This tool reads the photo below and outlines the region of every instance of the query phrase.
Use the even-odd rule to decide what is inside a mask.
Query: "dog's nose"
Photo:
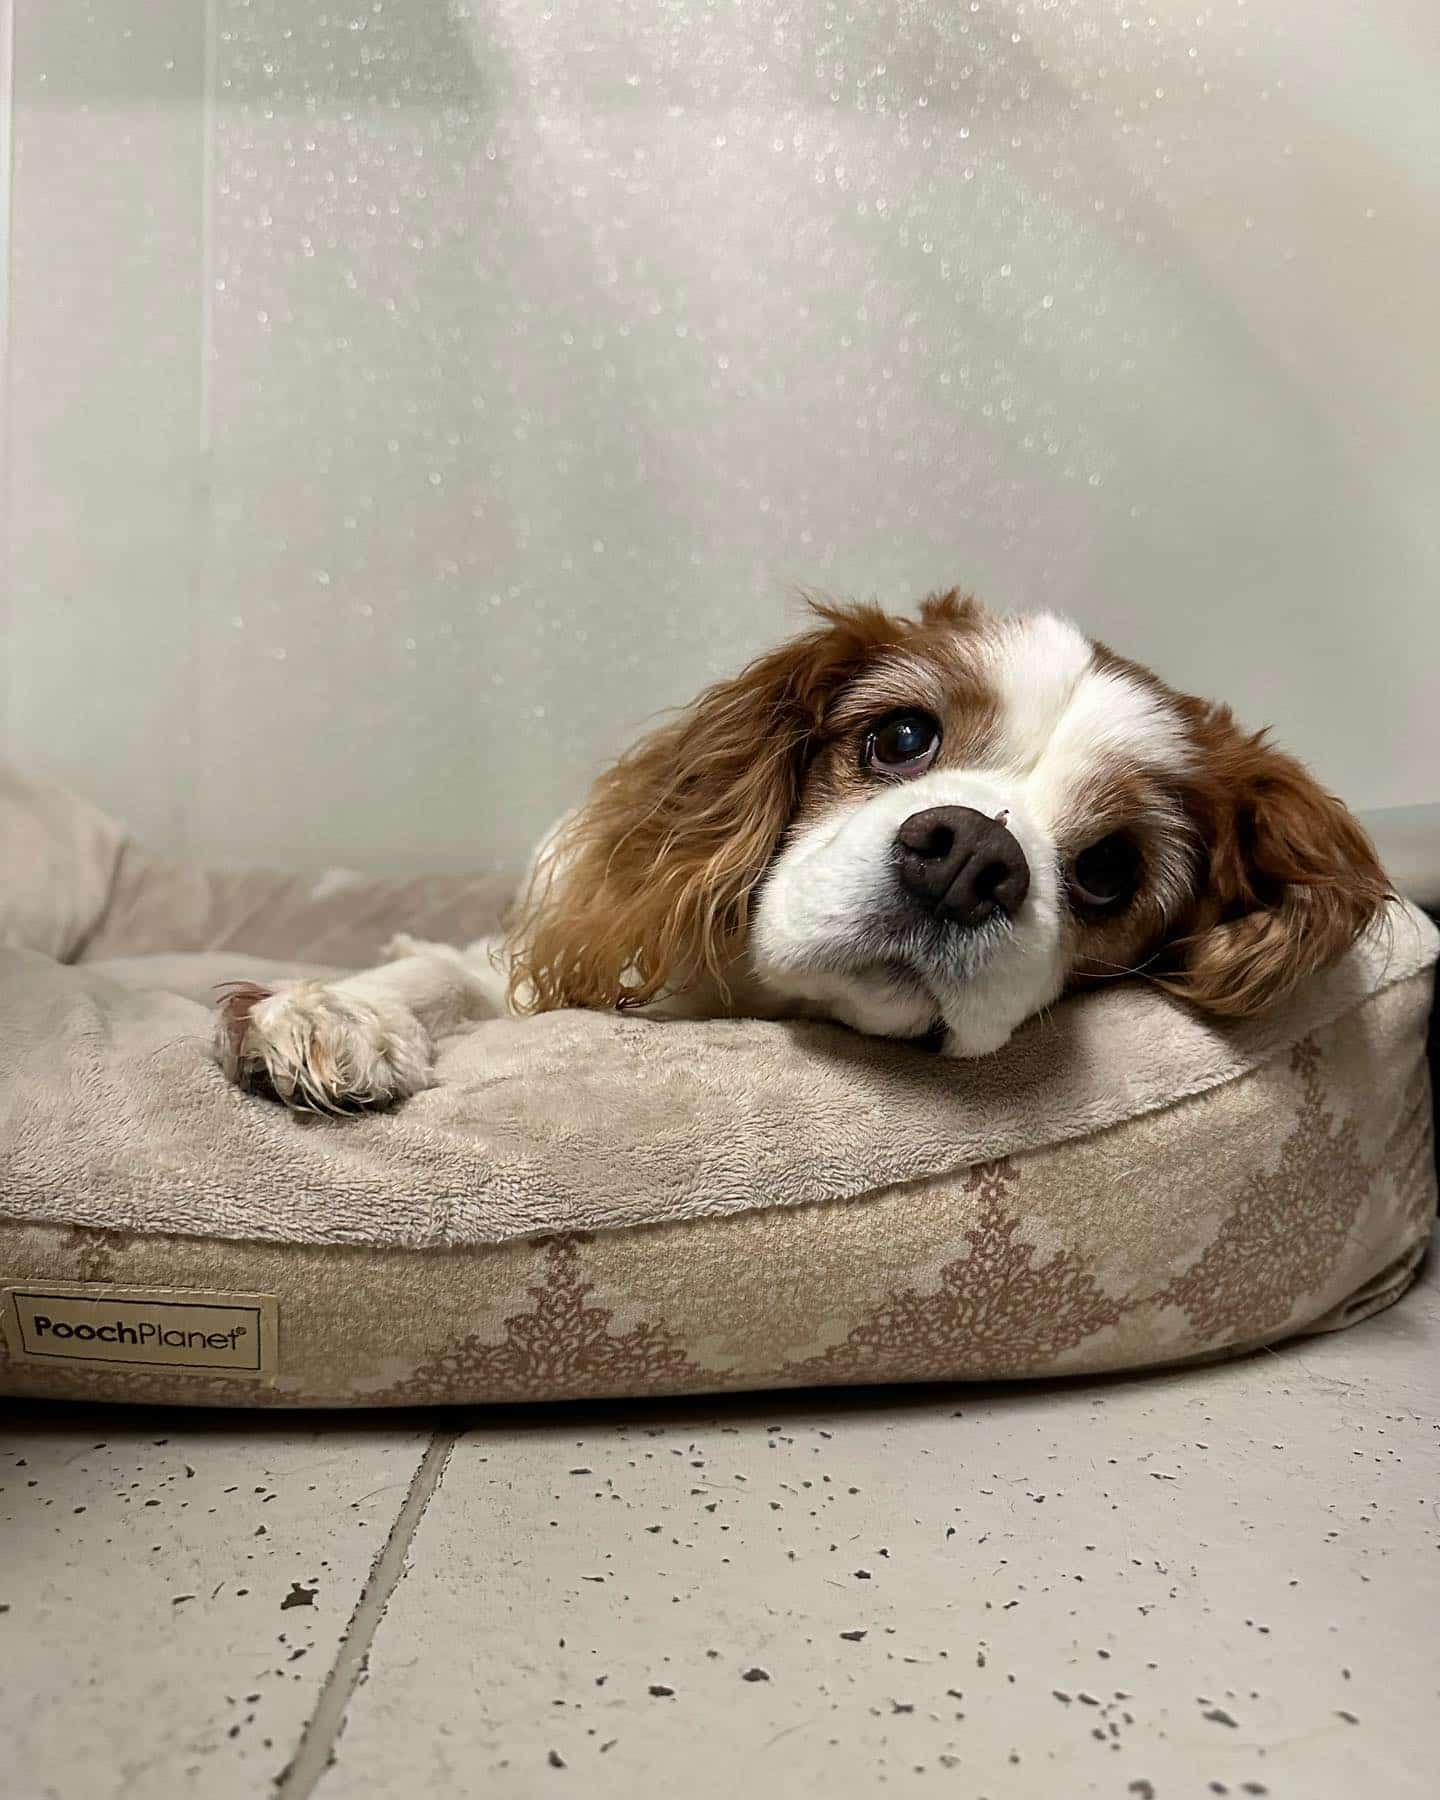
[[[966,806],[935,807],[909,816],[899,828],[896,839],[898,870],[901,884],[912,897],[940,919],[966,926],[978,926],[998,911],[1013,917],[1023,902],[1029,889],[1030,871],[1022,848],[1003,823]]]

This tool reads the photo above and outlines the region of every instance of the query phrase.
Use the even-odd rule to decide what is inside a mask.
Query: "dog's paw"
[[[274,1097],[295,1110],[334,1113],[387,1107],[429,1086],[432,1048],[424,1028],[408,1009],[357,998],[318,981],[301,981],[274,992],[250,983],[234,983],[223,992],[218,1003],[214,1043],[216,1058],[227,1077],[245,1089]]]

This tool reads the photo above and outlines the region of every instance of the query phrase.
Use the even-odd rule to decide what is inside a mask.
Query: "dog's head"
[[[543,857],[514,939],[517,998],[527,1008],[636,1006],[704,982],[758,984],[770,999],[881,1035],[918,1036],[943,1026],[955,1054],[985,1054],[1069,987],[1142,971],[1195,1004],[1222,1015],[1259,1014],[1346,950],[1386,902],[1387,884],[1363,830],[1295,761],[1238,728],[1227,709],[1178,693],[1055,617],[999,618],[951,593],[928,600],[915,620],[865,606],[816,605],[817,626],[706,692],[607,771]]]

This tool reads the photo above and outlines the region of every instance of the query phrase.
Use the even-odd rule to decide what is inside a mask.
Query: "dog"
[[[1177,691],[1055,615],[999,616],[953,591],[929,597],[912,618],[866,604],[813,603],[812,628],[709,689],[613,764],[538,851],[506,938],[460,949],[396,938],[382,966],[336,980],[228,988],[217,1010],[215,1053],[230,1079],[301,1109],[334,1112],[394,1104],[430,1084],[433,1039],[477,1019],[571,1007],[642,1011],[661,1017],[823,1018],[875,1036],[915,1040],[959,1059],[987,1056],[1066,993],[1122,978],[1145,978],[1188,1004],[1227,1019],[1261,1015],[1346,952],[1392,898],[1373,848],[1355,818],[1295,760],[1237,725],[1229,709]]]

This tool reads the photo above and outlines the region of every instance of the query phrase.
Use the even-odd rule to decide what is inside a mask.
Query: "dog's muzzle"
[[[895,857],[900,885],[910,899],[940,922],[973,929],[998,914],[1013,919],[1030,891],[1030,870],[1023,849],[1003,823],[968,806],[938,806],[911,815],[901,823],[895,837]]]

